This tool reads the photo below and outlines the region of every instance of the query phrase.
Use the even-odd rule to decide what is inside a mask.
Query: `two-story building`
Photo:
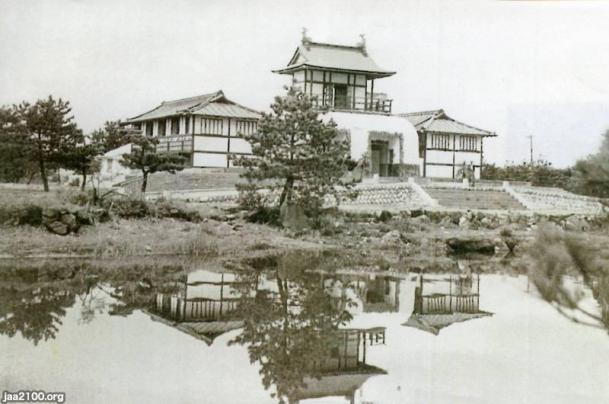
[[[315,42],[308,38],[305,31],[301,42],[285,67],[274,72],[291,76],[291,84],[315,98],[320,107],[329,110],[324,119],[333,119],[340,128],[347,132],[351,143],[351,158],[355,160],[367,159],[369,167],[369,174],[382,177],[411,176],[458,178],[459,169],[464,163],[474,169],[475,176],[479,179],[483,158],[483,139],[496,134],[452,119],[442,110],[400,114],[393,114],[393,100],[384,93],[374,91],[377,80],[392,76],[396,72],[380,68],[369,55],[363,35],[360,44],[352,46]]]
[[[216,92],[193,97],[163,102],[154,109],[124,121],[123,125],[141,130],[146,136],[158,138],[159,143],[156,149],[177,152],[184,152],[191,156],[192,167],[232,167],[229,155],[251,155],[251,146],[242,136],[254,133],[257,129],[257,124],[260,114],[256,111],[228,99],[221,90]]]

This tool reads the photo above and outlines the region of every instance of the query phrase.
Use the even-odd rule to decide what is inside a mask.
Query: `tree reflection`
[[[263,385],[267,389],[274,385],[276,391],[270,395],[279,399],[279,403],[292,402],[298,391],[306,386],[303,381],[305,377],[321,377],[325,363],[331,356],[336,356],[338,328],[352,319],[347,309],[350,302],[343,293],[337,293],[333,282],[324,280],[321,275],[308,274],[303,271],[308,260],[298,255],[288,255],[279,258],[277,267],[260,278],[258,290],[253,299],[249,298],[256,282],[243,282],[241,287],[246,289],[239,294],[248,300],[239,305],[239,315],[244,321],[244,330],[230,343],[247,345],[251,363],[259,362]],[[257,275],[244,273],[242,277],[254,277]]]
[[[148,307],[155,293],[165,288],[168,280],[181,276],[181,272],[165,267],[136,266],[128,270],[103,270],[86,265],[77,265],[73,267],[65,266],[15,269],[3,268],[0,277],[0,333],[12,337],[18,334],[37,345],[41,341],[55,338],[62,324],[62,319],[66,314],[67,310],[77,304],[80,309],[78,323],[83,324],[91,322],[97,314],[106,312],[110,314],[129,314],[136,308]]]
[[[62,323],[61,319],[66,313],[66,309],[74,305],[74,292],[54,286],[40,286],[20,288],[16,287],[4,288],[0,294],[0,334],[5,334],[12,338],[18,331],[23,338],[30,340],[36,345],[42,340],[54,339]]]

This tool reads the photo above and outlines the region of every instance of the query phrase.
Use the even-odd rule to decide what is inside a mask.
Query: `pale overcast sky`
[[[360,33],[366,34],[369,53],[381,67],[397,71],[396,76],[376,81],[375,90],[386,92],[394,101],[394,113],[443,108],[455,118],[475,126],[496,131],[499,137],[486,143],[487,159],[500,163],[528,159],[528,135],[534,134],[535,157],[541,155],[558,166],[565,166],[595,150],[605,129],[609,128],[609,2],[595,1],[315,1],[235,1],[231,0],[185,1],[98,1],[66,0],[44,1],[0,0],[0,105],[44,97],[50,94],[70,100],[77,122],[86,132],[102,125],[104,121],[137,115],[157,105],[161,101],[191,96],[223,89],[229,99],[257,109],[266,110],[273,96],[281,92],[287,78],[270,73],[287,63],[300,39],[302,26],[307,27],[313,40],[355,44]]]

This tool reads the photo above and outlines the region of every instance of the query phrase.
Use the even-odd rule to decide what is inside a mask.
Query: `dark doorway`
[[[336,108],[345,109],[349,107],[349,102],[347,92],[347,85],[334,84],[334,107]]]

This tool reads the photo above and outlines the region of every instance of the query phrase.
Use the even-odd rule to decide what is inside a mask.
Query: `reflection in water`
[[[364,312],[398,312],[400,305],[400,290],[401,280],[397,278],[388,276],[358,275],[343,275],[338,278],[344,283],[355,289],[361,303]]]
[[[354,304],[337,282],[325,280],[321,274],[309,274],[299,270],[290,262],[280,261],[278,268],[266,274],[264,286],[257,291],[253,300],[239,306],[239,312],[244,321],[244,330],[231,342],[247,346],[251,362],[259,362],[263,385],[267,389],[274,387],[273,396],[278,398],[279,402],[296,402],[305,398],[341,395],[353,398],[354,391],[371,375],[385,372],[366,363],[366,347],[370,342],[385,341],[384,328],[371,329],[342,329],[352,318],[348,308]],[[242,296],[251,296],[252,283],[243,283]]]
[[[47,286],[26,284],[19,286],[2,287],[0,291],[0,333],[13,337],[18,331],[23,338],[30,340],[36,345],[42,340],[54,339],[62,323],[61,319],[66,313],[66,309],[74,304],[74,293],[70,290],[55,285]]]
[[[492,315],[493,314],[479,309],[480,293],[480,277],[469,274],[463,274],[455,276],[451,275],[446,279],[430,279],[426,282],[424,274],[419,276],[419,286],[415,289],[414,304],[414,311],[404,326],[416,328],[437,335],[441,329],[456,323]]]
[[[306,271],[306,259],[288,258],[267,269],[199,270],[188,274],[142,271],[138,273],[87,275],[69,273],[53,280],[43,273],[25,276],[3,276],[0,288],[0,332],[13,340],[20,336],[40,346],[44,340],[79,338],[74,329],[109,327],[108,335],[133,335],[133,340],[146,345],[144,351],[152,352],[176,335],[165,361],[167,372],[181,368],[185,356],[197,357],[188,364],[189,373],[179,376],[192,381],[185,394],[195,397],[199,389],[207,391],[210,380],[222,380],[228,386],[250,380],[246,388],[256,392],[257,402],[272,395],[273,401],[290,402],[342,399],[350,402],[455,402],[446,399],[459,383],[459,373],[451,373],[452,368],[427,369],[425,354],[454,359],[456,353],[465,367],[470,358],[483,358],[471,369],[479,378],[488,373],[488,381],[496,381],[524,366],[531,375],[542,379],[558,349],[546,356],[543,350],[522,350],[518,345],[522,341],[533,347],[538,340],[549,341],[555,332],[576,342],[579,334],[553,318],[549,321],[545,305],[532,306],[538,299],[534,292],[527,294],[523,277],[501,282],[490,274],[482,276],[465,271],[455,274],[364,274]],[[603,285],[596,283],[588,293],[596,298],[607,316],[607,301],[603,299]],[[236,397],[217,386],[217,402]],[[49,359],[24,349],[23,354],[31,353],[34,367]],[[432,389],[431,396],[409,396],[418,389]],[[255,370],[249,379],[244,376],[248,357]],[[525,366],[537,354],[540,371]],[[497,358],[489,354],[500,347],[511,353]],[[491,311],[500,314],[488,321],[467,321],[492,315]],[[142,322],[148,323],[147,339],[141,339]],[[73,368],[61,377],[79,380]],[[518,335],[513,342],[503,337],[507,330]],[[439,379],[433,388],[424,385],[430,377]],[[217,368],[224,359],[232,361],[223,371]],[[61,335],[62,326],[72,330],[72,335]],[[463,325],[439,332],[452,324],[466,321]],[[36,373],[36,369],[24,368],[21,374]],[[227,350],[241,353],[228,359]],[[113,360],[119,368],[124,358],[118,357]],[[210,372],[214,375],[212,379],[199,377]],[[537,327],[533,334],[526,334],[529,327]],[[505,362],[505,358],[518,358],[515,363]],[[444,396],[439,385],[449,386]],[[513,326],[524,320],[528,327]],[[543,335],[547,322],[552,329]],[[146,314],[129,315],[140,309]],[[168,385],[159,384],[157,389],[168,389]],[[429,400],[436,395],[444,400]],[[539,316],[532,322],[527,316]]]
[[[354,401],[355,392],[371,375],[384,374],[383,370],[366,363],[367,348],[372,345],[385,344],[385,327],[365,329],[342,328],[352,318],[348,308],[354,304],[347,296],[341,284],[320,275],[301,272],[276,270],[265,272],[248,269],[240,273],[203,271],[191,272],[175,293],[158,293],[156,297],[151,317],[210,344],[219,336],[233,330],[242,328],[242,332],[230,343],[247,346],[251,361],[260,364],[263,385],[281,402],[296,402],[300,400],[330,396],[344,396]],[[367,296],[374,296],[375,289],[371,289]],[[372,297],[374,304],[380,297]],[[371,285],[383,285],[381,281]],[[359,282],[360,291],[364,284]]]
[[[154,314],[150,314],[152,319],[157,321],[170,320],[164,322],[211,345],[214,339],[225,333],[243,327],[243,322],[236,313],[238,306],[242,301],[238,288],[251,280],[239,280],[233,273],[222,272],[198,271],[189,275],[183,284],[176,284],[177,292],[173,293],[160,293],[156,295]],[[257,289],[258,281],[251,279],[253,292]]]

